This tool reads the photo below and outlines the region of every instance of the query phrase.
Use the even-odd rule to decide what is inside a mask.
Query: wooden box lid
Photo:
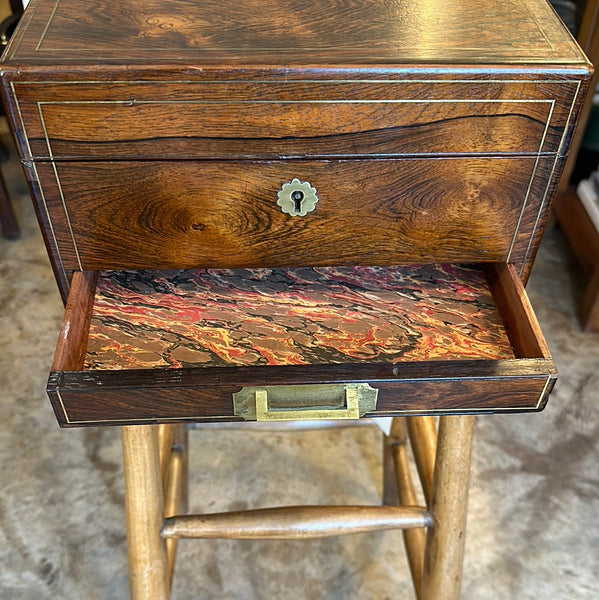
[[[479,3],[468,0],[405,0],[334,2],[327,0],[248,0],[241,2],[206,0],[84,0],[33,0],[4,58],[4,63],[63,64],[141,64],[197,67],[215,65],[323,66],[342,67],[365,65],[524,65],[589,66],[584,56],[546,0],[485,0]]]

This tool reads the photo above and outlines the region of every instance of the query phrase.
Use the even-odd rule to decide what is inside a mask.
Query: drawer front
[[[555,383],[556,373],[550,360],[522,361],[488,361],[483,364],[437,365],[408,364],[401,377],[394,376],[390,368],[363,369],[360,377],[356,375],[356,369],[328,367],[328,381],[339,379],[334,382],[342,388],[346,382],[366,383],[378,391],[377,410],[365,413],[362,417],[406,416],[424,414],[477,414],[542,410]],[[50,376],[48,390],[59,424],[67,427],[183,421],[243,421],[234,411],[233,396],[243,388],[238,384],[207,385],[205,374],[165,373],[160,374],[135,371],[128,377],[116,377],[114,372],[84,374],[55,373]],[[270,374],[251,383],[259,387],[266,380],[270,383],[278,374]],[[315,373],[301,373],[296,369],[297,386]]]
[[[427,81],[285,82],[196,82],[66,83],[46,82],[14,83],[12,88],[27,144],[26,158],[76,159],[81,158],[252,158],[393,156],[417,155],[547,153],[558,152],[570,130],[571,109],[579,88],[578,81],[445,81],[432,79]]]
[[[40,210],[47,213],[63,267],[68,270],[145,268],[242,267],[354,264],[382,265],[415,262],[517,262],[525,255],[537,227],[547,191],[546,181],[555,159],[538,160],[532,157],[470,158],[324,161],[208,162],[201,161],[41,163],[35,166],[40,183]],[[281,185],[296,178],[315,187],[318,199],[315,209],[302,217],[286,215],[276,201]]]

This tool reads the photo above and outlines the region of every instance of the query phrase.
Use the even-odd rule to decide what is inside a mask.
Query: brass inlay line
[[[23,130],[24,136],[23,136],[27,150],[28,156],[23,158],[27,160],[31,160],[33,153],[32,153],[26,128],[22,113],[20,104],[19,99],[16,93],[14,82],[10,81],[11,92],[14,99],[22,130]]]
[[[568,116],[564,130],[562,135],[562,139],[559,148],[558,152],[561,156],[563,149],[563,147],[566,141],[566,136],[573,114],[577,99],[579,95],[581,86],[581,81],[578,81],[574,97],[572,102],[570,108]]]
[[[23,15],[20,20],[20,26],[15,30],[14,34],[11,38],[11,43],[9,47],[11,48],[10,58],[13,57],[20,45],[39,6],[39,1],[36,6],[23,13]],[[2,57],[4,60],[8,57],[6,52]]]
[[[538,400],[535,408],[539,408],[542,402],[545,397],[552,378],[549,374],[548,377],[544,387]]]
[[[556,102],[552,99],[439,99],[428,100],[408,99],[390,99],[356,100],[349,99],[337,100],[228,100],[172,100],[88,100],[56,101],[37,101],[38,106],[45,105],[95,104],[113,104],[134,106],[144,104],[191,105],[211,104],[382,104],[401,104],[405,103],[430,104],[479,104],[492,103],[507,104],[546,103],[552,105]]]
[[[61,201],[65,215],[67,224],[78,264],[79,270],[83,270],[82,264],[73,229],[70,216],[68,212],[61,182],[59,177],[50,142],[47,132],[45,121],[40,103],[38,103],[38,110],[40,121],[42,125],[50,159],[55,178],[58,188]]]
[[[130,423],[181,421],[194,421],[200,423],[208,420],[218,422],[219,420],[225,424],[233,422],[243,424],[254,423],[235,418],[231,415],[209,416],[200,416],[156,417],[109,419],[79,420],[70,420],[65,410],[65,419],[68,424],[78,425],[102,423],[106,423],[125,422]],[[454,409],[432,409],[410,410],[376,411],[374,417],[396,416],[402,414],[418,415],[433,414],[464,414],[464,408],[456,408]],[[541,397],[534,407],[524,406],[526,407],[468,407],[468,414],[475,413],[520,412],[528,412],[532,410],[538,410],[550,381],[549,379]],[[372,417],[362,417],[369,420]]]
[[[59,192],[61,201],[65,215],[70,235],[72,241],[76,256],[79,270],[83,270],[83,268],[80,256],[72,226],[70,217],[69,212],[67,208],[62,186],[58,173],[56,163],[53,161],[51,162]]]
[[[71,423],[76,423],[71,421],[69,417],[63,400],[59,390],[56,390],[56,394],[63,412],[64,417],[66,422],[70,424]]]
[[[404,99],[390,99],[388,100],[300,100],[296,101],[284,100],[247,100],[242,101],[230,100],[169,101],[155,100],[147,100],[135,101],[136,105],[183,105],[256,104],[395,104],[409,103],[430,104],[452,104],[495,103],[518,104],[522,103],[549,104],[550,107],[541,142],[540,149],[544,144],[555,102],[554,100],[516,99],[473,99],[460,99],[450,100],[446,99],[426,100]],[[84,100],[76,101],[41,101],[37,103],[40,121],[51,160],[53,157],[50,138],[43,115],[43,106],[48,105],[58,106],[75,104],[80,105],[93,105],[97,104],[108,105],[131,105],[131,100]],[[377,156],[399,156],[403,154],[377,154]],[[476,153],[450,153],[455,155],[464,154],[478,154]]]
[[[541,149],[544,144],[554,107],[555,100],[529,99],[472,99],[457,99],[453,100],[445,99],[424,100],[406,99],[391,99],[387,100],[254,100],[210,100],[188,101],[136,100],[134,105],[176,105],[180,106],[191,105],[254,104],[343,104],[472,104],[494,103],[503,104],[549,104],[550,106],[541,142]],[[74,100],[72,101],[41,101],[37,102],[39,116],[50,158],[53,159],[50,137],[45,122],[43,114],[43,106],[82,105],[119,105],[128,106],[133,104],[130,100]],[[458,153],[413,153],[417,155],[429,154],[433,156],[440,154],[464,155],[475,154],[488,154],[489,151],[478,153],[474,152]],[[378,156],[401,156],[406,154],[391,153],[377,154],[368,153],[367,155]],[[346,156],[353,156],[351,153]]]
[[[156,417],[134,418],[126,417],[118,419],[105,419],[83,420],[71,420],[65,409],[65,419],[68,424],[79,425],[101,423],[113,423],[117,422],[136,423],[150,422],[193,421],[200,422],[209,420],[217,422],[220,420],[225,423],[235,422],[242,423],[247,423],[241,419],[235,419],[232,415],[206,416],[201,416],[195,415],[189,416],[167,417]],[[59,393],[56,392],[60,400],[62,405],[62,400]]]
[[[550,100],[551,104],[550,107],[549,112],[543,133],[538,152],[541,153],[546,140],[553,114],[555,107],[555,100]]]
[[[38,102],[37,105],[38,110],[38,114],[44,135],[48,152],[49,158],[54,161],[53,153],[48,134],[44,116],[43,113],[43,104],[45,103]]]
[[[302,52],[319,52],[331,50],[348,49],[356,50],[356,47],[335,45],[327,46],[304,46],[300,47],[278,46],[252,46],[252,51],[263,52],[269,52],[276,51],[285,53]],[[469,52],[479,52],[488,48],[473,46],[466,46],[443,48],[421,45],[417,47],[419,51],[429,52],[434,51],[443,51],[450,53],[455,50],[461,51],[455,57],[465,56]],[[98,49],[90,48],[77,48],[69,47],[47,48],[41,49],[42,40],[36,47],[35,52],[76,52],[80,54],[92,54],[100,60],[107,57],[98,56]],[[542,62],[547,63],[548,59],[544,52],[530,55],[530,48],[524,48],[521,53],[525,54],[527,50],[529,54],[525,57],[520,58],[514,57],[509,59],[509,64],[521,64]],[[200,48],[177,48],[178,51],[196,51],[196,54],[226,52],[239,52],[243,48],[226,46],[208,49]],[[142,58],[149,52],[155,52],[164,54],[164,48],[150,47],[144,47],[134,51],[129,57],[133,59]],[[573,64],[573,59],[554,57],[550,60],[552,64]],[[396,58],[405,58],[405,54],[417,46],[405,46],[402,53],[395,53]],[[371,59],[370,52],[377,48],[360,48],[357,52],[368,53]],[[489,64],[490,59],[486,59],[480,63],[472,61],[467,64],[479,65]],[[501,65],[506,64],[500,60],[507,55],[499,55],[501,59],[493,63]],[[402,67],[405,63],[394,63],[394,67]],[[62,60],[75,60],[75,58],[62,57]],[[393,56],[385,53],[385,57]],[[394,47],[390,42],[388,47]]]
[[[541,27],[538,17],[534,12],[530,10],[527,2],[521,0],[519,3],[520,7],[527,12],[530,18],[534,21],[538,31],[542,36],[545,40],[547,45],[551,48],[551,50],[555,51],[555,46],[548,37],[543,27]]]
[[[55,16],[60,2],[60,0],[56,0],[54,7],[48,20],[37,44],[35,48],[35,52],[40,51],[41,46],[45,38]],[[39,8],[39,2],[35,9]]]
[[[548,195],[555,173],[560,156],[556,155],[549,175],[546,184],[542,200],[539,207],[526,250],[519,272],[520,276],[523,273],[530,250],[532,246],[535,234],[542,215],[545,209]]]
[[[540,160],[540,154],[541,150],[544,145],[549,126],[553,112],[555,104],[553,100],[552,103],[543,134],[541,141],[539,152],[536,159],[531,178],[528,185],[527,189],[512,239],[506,262],[510,262],[511,256],[516,242],[520,227],[528,201],[533,182]]]
[[[57,255],[60,268],[65,281],[68,281],[68,276],[60,250],[60,246],[57,239],[50,212],[48,208],[42,182],[38,174],[36,162],[31,160],[31,166],[34,171],[39,194],[44,208],[44,212],[49,226],[52,239],[54,243],[54,248]]]
[[[532,80],[506,79],[486,79],[482,80],[472,79],[438,79],[326,79],[293,79],[227,80],[131,80],[124,81],[114,80],[79,80],[75,81],[55,80],[33,81],[18,81],[17,85],[97,85],[118,85],[129,86],[134,85],[179,84],[207,85],[248,84],[278,84],[283,85],[300,83],[345,84],[359,83],[364,84],[399,84],[422,83],[454,84],[471,83],[480,85],[490,83],[506,83],[522,85],[554,84],[559,85],[575,85],[577,81],[567,80],[544,79]]]

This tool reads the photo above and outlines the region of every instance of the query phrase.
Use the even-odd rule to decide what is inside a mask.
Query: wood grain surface
[[[540,327],[516,268],[510,264],[496,264],[490,266],[487,271],[491,288],[496,301],[499,312],[504,315],[504,321],[510,329],[510,334],[513,346],[517,356],[533,358],[552,358],[544,338]]]
[[[73,277],[72,286],[72,292],[69,297],[63,318],[53,362],[52,370],[59,370],[76,371],[83,368],[92,310],[97,278],[97,273],[90,271],[76,272]]]
[[[331,80],[305,83],[298,81],[253,83],[234,81],[226,83],[197,81],[138,83],[15,83],[13,89],[28,141],[28,150],[35,159],[120,158],[268,158],[326,156],[484,154],[557,152],[570,129],[570,108],[579,87],[576,81],[557,81],[553,84],[514,80],[487,82],[474,77],[457,83],[434,78],[427,81],[347,82]]]
[[[528,248],[554,160],[551,156],[537,161],[534,157],[316,161],[205,162],[193,161],[39,163],[35,168],[43,189],[44,209],[48,210],[63,263],[67,269],[90,269],[252,267],[359,264],[376,265],[418,262],[485,262],[518,261]],[[280,187],[295,178],[312,183],[320,198],[315,210],[302,218],[284,214],[276,202]]]
[[[61,426],[113,425],[181,421],[239,421],[233,411],[232,394],[244,386],[259,385],[308,385],[312,383],[368,383],[379,390],[376,412],[364,416],[403,416],[427,414],[480,413],[539,410],[543,408],[557,375],[550,359],[521,359],[502,361],[436,361],[406,364],[394,370],[386,365],[332,365],[324,367],[272,367],[128,371],[54,372],[50,375],[47,390]]]
[[[197,64],[198,60],[204,63],[332,64],[453,62],[476,63],[572,63],[581,61],[579,51],[547,3],[541,0],[508,0],[473,4],[468,0],[440,0],[424,4],[420,0],[375,2],[330,0],[248,1],[241,3],[224,3],[214,0],[115,0],[111,2],[66,0],[32,1],[24,23],[9,51],[10,60],[63,63],[97,62],[122,64],[130,61]]]

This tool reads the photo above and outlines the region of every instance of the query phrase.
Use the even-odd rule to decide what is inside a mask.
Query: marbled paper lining
[[[85,363],[86,369],[134,369],[218,366],[284,365],[411,361],[453,359],[498,359],[515,357],[481,270],[474,266],[436,265],[416,265],[397,267],[357,267],[231,270],[130,271],[99,273]]]

